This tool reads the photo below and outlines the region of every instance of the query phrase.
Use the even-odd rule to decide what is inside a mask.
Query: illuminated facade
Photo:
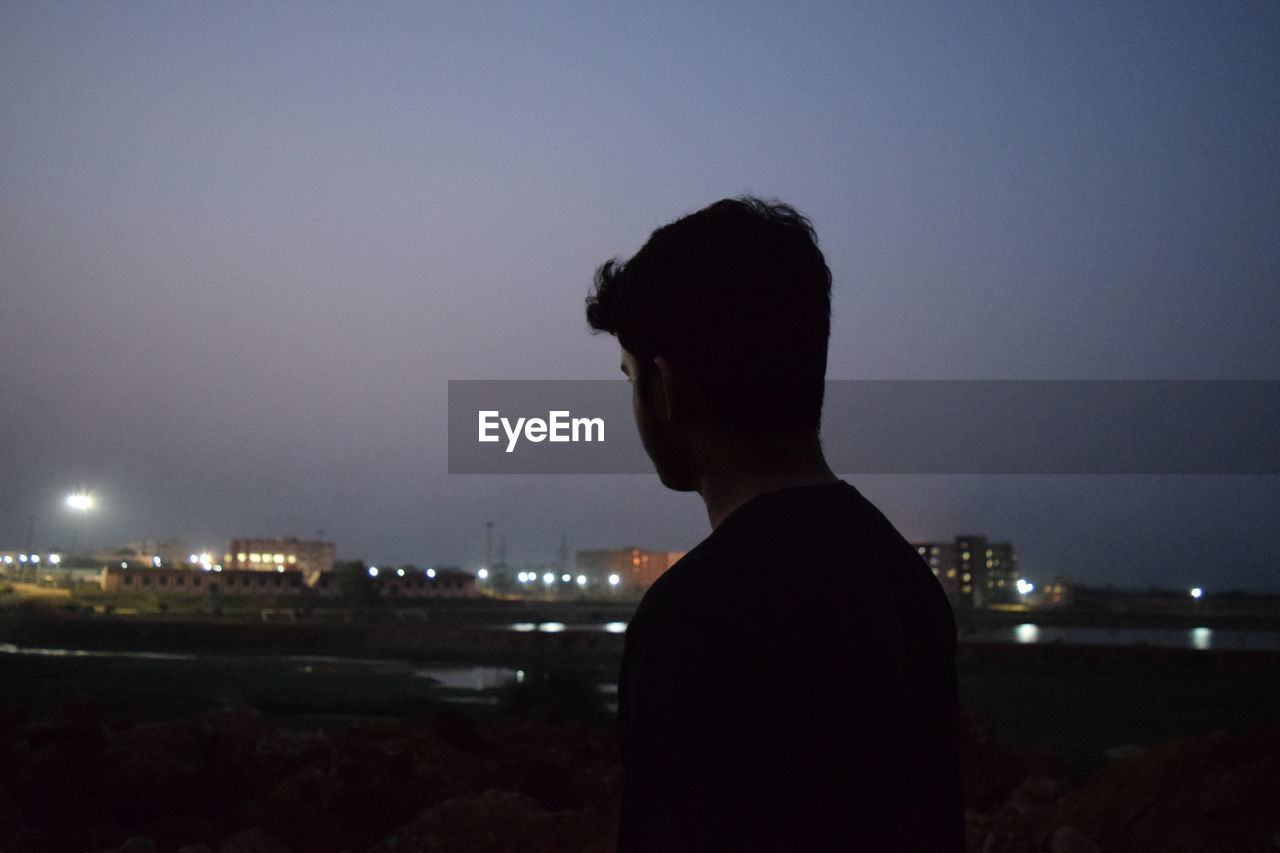
[[[334,566],[335,548],[334,543],[315,541],[300,541],[295,538],[278,539],[242,539],[232,540],[222,563],[225,570],[265,571],[298,570],[308,577],[331,572]]]
[[[963,607],[986,607],[997,605],[1020,603],[1017,582],[1019,578],[1016,553],[1012,545],[1006,542],[989,542],[985,536],[963,534],[950,543],[944,542],[915,543],[914,547],[938,579],[953,605]]]

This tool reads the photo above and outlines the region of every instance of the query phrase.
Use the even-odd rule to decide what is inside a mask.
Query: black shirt
[[[646,593],[628,627],[619,685],[618,733],[625,776],[618,847],[620,853],[698,851],[963,851],[964,833],[956,741],[955,622],[943,591],[924,561],[876,508],[844,481],[768,492],[735,509],[707,538],[661,576]]]

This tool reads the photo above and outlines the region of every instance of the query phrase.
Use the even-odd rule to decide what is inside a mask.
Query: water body
[[[1280,632],[1252,630],[1223,630],[1200,627],[1190,629],[1054,627],[1025,623],[1020,625],[961,632],[960,641],[1002,642],[1014,644],[1059,643],[1065,644],[1130,646],[1143,645],[1165,648],[1183,648],[1203,650],[1257,650],[1280,651]],[[626,628],[626,622],[612,622],[604,624],[568,624],[557,622],[530,623],[525,622],[504,626],[512,631],[556,633],[567,631],[599,631],[622,634]]]
[[[1202,650],[1256,650],[1273,651],[1280,650],[1280,632],[1251,630],[1223,630],[1200,627],[1189,629],[1099,628],[1037,626],[1031,622],[1014,626],[979,630],[963,633],[961,640],[1031,644],[1056,643],[1086,645],[1107,645],[1122,646],[1143,645],[1167,648],[1182,648]]]

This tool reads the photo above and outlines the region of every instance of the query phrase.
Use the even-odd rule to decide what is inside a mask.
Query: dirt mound
[[[987,814],[970,814],[970,849],[984,853],[1023,853],[1030,850],[1057,853],[1136,853],[1156,850],[1165,853],[1268,853],[1280,848],[1280,724],[1269,724],[1240,736],[1217,735],[1179,740],[1149,751],[1130,749],[1115,751],[1120,757],[1099,774],[1070,791],[1058,787],[1061,783],[1029,777],[1017,786],[1006,801]]]

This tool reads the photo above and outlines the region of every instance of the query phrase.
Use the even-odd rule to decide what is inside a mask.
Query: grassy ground
[[[997,738],[1008,746],[1049,751],[1061,758],[1068,769],[1082,775],[1104,763],[1106,749],[1131,744],[1149,748],[1182,737],[1218,732],[1239,732],[1266,721],[1280,721],[1280,671],[1274,659],[1267,665],[1243,665],[1209,655],[1201,657],[1182,656],[1161,662],[1121,655],[1110,661],[985,661],[960,664],[961,703],[986,711],[992,718]]]
[[[1182,656],[1159,662],[1120,655],[1111,660],[982,660],[962,662],[960,670],[961,702],[991,715],[998,740],[1011,747],[1044,750],[1059,756],[1070,770],[1083,775],[1105,761],[1105,749],[1127,744],[1151,747],[1177,738],[1215,731],[1240,731],[1262,722],[1280,720],[1280,678],[1274,661],[1244,666],[1208,656]],[[281,720],[340,722],[369,717],[418,718],[429,716],[472,693],[444,688],[428,679],[415,677],[408,667],[286,662],[258,659],[201,661],[0,655],[0,682],[6,685],[0,711],[20,711],[29,719],[50,718],[75,696],[92,696],[102,719],[125,717],[142,721],[190,716],[219,708],[249,706]],[[609,680],[616,670],[609,662],[578,670],[583,681]],[[467,705],[476,714],[488,713],[483,706]]]

